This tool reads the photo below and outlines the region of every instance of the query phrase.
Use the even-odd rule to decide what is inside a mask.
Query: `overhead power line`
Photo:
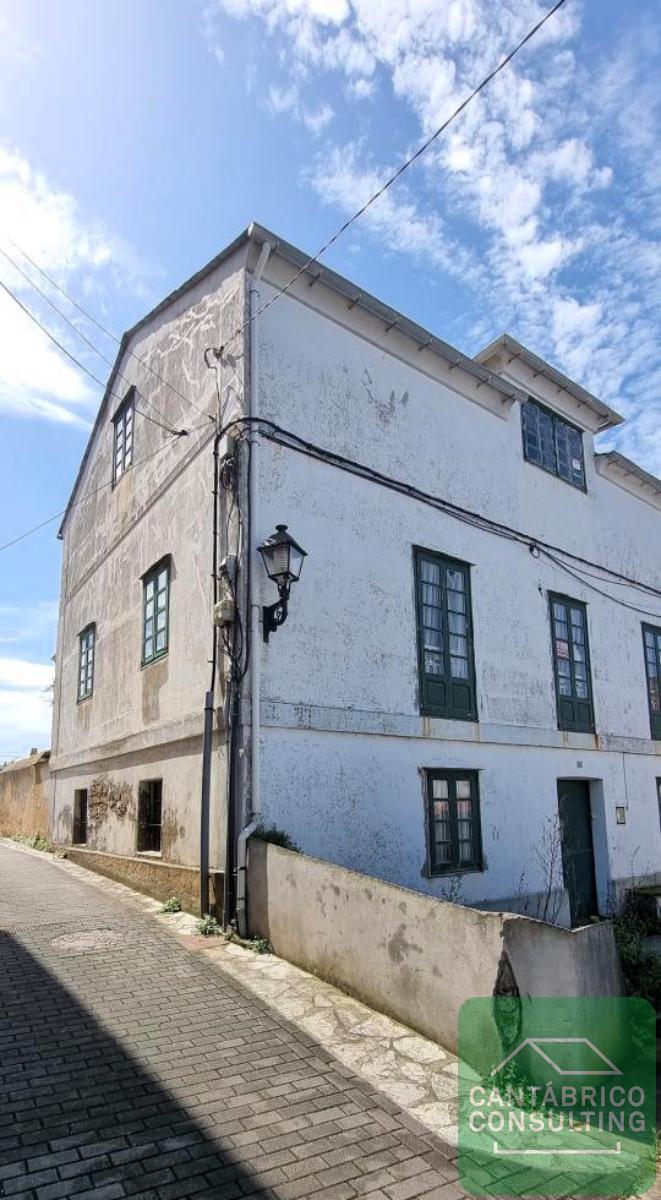
[[[299,267],[286,284],[279,288],[271,298],[258,307],[246,319],[219,348],[221,352],[228,346],[266,310],[289,291],[296,281],[325,254],[328,250],[435,142],[472,102],[511,62],[522,49],[563,5],[567,0],[558,0],[534,26],[533,26],[507,55],[480,82],[446,119],[386,180],[368,199],[365,203],[350,216],[320,248]]]
[[[59,341],[37,317],[4,282],[0,280],[0,286],[14,302],[54,344],[57,348],[94,382],[112,395],[116,396],[120,401],[124,399],[119,393],[111,389],[88,368]],[[188,432],[184,429],[176,430],[146,413],[134,405],[135,411],[144,418],[174,436],[180,436]]]
[[[0,546],[0,552],[6,550],[51,524],[56,520],[65,516],[68,511],[83,504],[106,488],[113,486],[114,481],[112,478],[87,492],[77,500],[72,502],[68,507],[52,515],[37,525],[27,530]],[[132,464],[132,469],[139,467],[179,440],[183,435],[183,433],[175,433],[150,454]]]
[[[62,295],[103,334],[120,346],[122,339],[106,327],[93,315],[86,309],[19,245],[8,235],[7,240],[48,283]],[[187,404],[189,404],[201,414],[207,416],[212,423],[215,418],[210,416],[189,397],[184,394],[174,385],[163,377],[148,361],[127,347],[126,353],[147,370],[167,388]],[[96,351],[103,357],[100,351]]]
[[[10,264],[44,300],[81,340],[108,365],[113,369],[114,363],[86,335],[38,285],[29,276],[1,246],[0,252]],[[159,409],[141,392],[136,387],[135,392],[145,404],[152,409],[164,423],[166,419]],[[125,381],[129,386],[133,386],[126,376],[118,372],[116,378]]]

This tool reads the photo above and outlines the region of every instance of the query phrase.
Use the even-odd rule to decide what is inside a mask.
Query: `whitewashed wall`
[[[448,880],[427,878],[421,770],[432,766],[479,769],[485,872],[462,875],[462,897],[470,902],[516,902],[524,871],[526,891],[543,886],[535,852],[546,820],[557,812],[557,778],[590,779],[598,888],[603,909],[609,880],[652,876],[661,870],[661,838],[655,783],[661,764],[649,730],[640,615],[609,602],[526,549],[460,523],[448,515],[265,441],[260,477],[262,536],[283,520],[309,553],[300,583],[293,588],[288,622],[262,651],[262,798],[266,819],[284,828],[311,854],[441,896]],[[260,332],[260,411],[303,437],[564,548],[661,586],[658,553],[661,513],[595,473],[590,433],[585,434],[587,495],[523,461],[519,404],[510,405],[415,347],[317,285],[301,301],[285,298],[266,312]],[[423,719],[419,714],[412,548],[415,544],[471,562],[479,724]],[[549,589],[587,602],[597,736],[558,732],[548,610]],[[627,824],[615,825],[615,805],[627,806]],[[272,586],[262,574],[264,603],[274,599]]]

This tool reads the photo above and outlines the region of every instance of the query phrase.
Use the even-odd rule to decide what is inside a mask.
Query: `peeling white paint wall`
[[[260,476],[262,537],[283,521],[308,552],[300,583],[293,585],[288,622],[265,646],[262,679],[262,796],[266,819],[289,832],[308,853],[442,897],[449,880],[428,876],[422,773],[428,767],[479,770],[485,871],[462,874],[459,897],[468,902],[521,908],[521,894],[545,889],[536,851],[557,811],[557,779],[590,780],[597,879],[601,911],[606,911],[609,881],[661,877],[661,836],[656,789],[661,760],[650,733],[640,615],[613,604],[522,547],[459,522],[425,505],[265,441]],[[587,494],[523,461],[519,404],[505,401],[404,339],[317,285],[267,309],[261,331],[261,411],[282,426],[324,447],[613,569],[661,584],[658,555],[661,512],[595,472],[591,432],[584,433]],[[413,559],[415,544],[472,563],[471,577],[479,723],[423,719],[419,709]],[[597,736],[558,731],[547,592],[557,591],[587,602]],[[654,610],[654,598],[612,586],[612,592]],[[542,401],[553,402],[550,385],[539,380],[534,388]],[[274,600],[273,587],[261,572],[264,603]],[[616,804],[627,807],[626,825],[616,825]],[[533,380],[522,374],[518,385],[533,391]]]

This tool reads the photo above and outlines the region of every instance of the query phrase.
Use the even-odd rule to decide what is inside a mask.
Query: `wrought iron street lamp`
[[[285,524],[278,524],[276,530],[258,548],[261,554],[267,574],[278,588],[279,600],[272,605],[263,607],[263,631],[264,641],[268,642],[270,634],[286,621],[288,613],[288,601],[291,584],[299,580],[304,560],[307,554],[288,532]]]

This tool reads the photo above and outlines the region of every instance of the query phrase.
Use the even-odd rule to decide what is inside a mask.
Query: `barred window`
[[[469,565],[427,551],[416,550],[416,578],[421,708],[427,714],[470,720],[477,720],[472,640]]]
[[[556,686],[558,725],[561,729],[593,732],[594,728],[586,607],[580,602],[553,594],[550,598],[553,650]]]
[[[585,490],[585,475],[582,432],[564,419],[530,398],[522,407],[523,457],[576,487]]]
[[[169,645],[169,601],[170,579],[170,563],[168,559],[158,564],[143,577],[143,624],[142,657],[143,665],[167,653]]]
[[[482,870],[478,778],[477,771],[452,771],[429,770],[427,775],[429,855],[431,873],[436,874],[469,869]]]
[[[94,672],[95,642],[96,628],[92,623],[79,635],[79,662],[78,685],[78,701],[82,701],[92,696],[93,692]]]

